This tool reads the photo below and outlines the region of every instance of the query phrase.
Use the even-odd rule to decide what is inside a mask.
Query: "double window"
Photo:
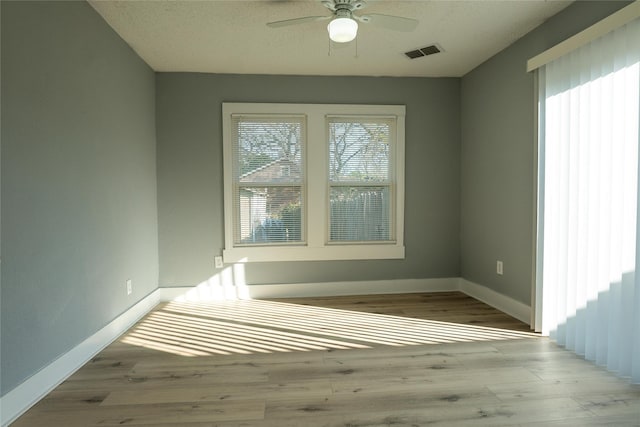
[[[261,104],[223,103],[223,124],[225,183],[225,262],[308,260],[403,258],[404,154],[404,106],[329,105],[323,104]]]

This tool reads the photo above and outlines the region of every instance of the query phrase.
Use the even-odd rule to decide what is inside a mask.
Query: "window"
[[[329,147],[329,199],[330,205],[329,242],[388,241],[393,239],[392,231],[391,204],[392,184],[390,180],[391,170],[391,158],[393,151],[391,140],[395,120],[391,119],[365,117],[355,118],[329,117],[328,121]]]
[[[264,244],[301,243],[304,239],[302,218],[303,198],[303,186],[304,120],[304,116],[285,116],[281,117],[245,115],[232,115],[233,160],[232,164],[234,185],[233,194],[234,215],[236,224],[234,228],[234,246]]]
[[[325,104],[269,104],[223,103],[223,116],[225,211],[225,262],[404,258],[403,233],[404,184],[404,106],[329,105]]]

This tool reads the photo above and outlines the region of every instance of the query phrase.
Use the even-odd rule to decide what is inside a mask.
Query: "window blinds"
[[[394,119],[369,117],[353,118],[329,117],[328,121],[329,149],[329,203],[330,209],[329,242],[354,242],[391,241],[393,226],[392,210],[393,184],[391,179],[393,172],[391,168],[394,149],[392,138],[394,134]]]
[[[640,18],[576,50],[549,63],[540,70],[540,139],[539,238],[537,320],[544,334],[548,334],[560,344],[623,376],[631,377],[633,382],[640,383],[640,275],[637,270],[640,266],[638,198],[638,158],[640,101]]]
[[[234,210],[237,219],[234,239],[236,244],[301,243],[304,239],[304,178],[305,120],[304,116],[268,116],[234,115],[232,119],[233,139]]]

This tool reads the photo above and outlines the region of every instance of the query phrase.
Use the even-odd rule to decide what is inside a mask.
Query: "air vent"
[[[418,58],[426,55],[419,50],[412,50],[414,51],[405,52],[405,55],[411,59],[413,59]]]
[[[428,46],[422,48],[406,52],[405,51],[405,55],[411,59],[415,59],[421,57],[435,54],[441,52],[441,50],[436,44]]]
[[[425,47],[420,49],[420,50],[425,56],[435,54],[441,52],[441,51],[438,46],[434,45],[432,45]]]

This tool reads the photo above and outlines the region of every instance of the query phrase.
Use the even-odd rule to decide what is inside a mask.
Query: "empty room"
[[[175,427],[326,426],[640,426],[640,277],[634,273],[640,262],[640,155],[640,1],[272,0],[242,1],[136,0],[0,1],[1,36],[0,377],[0,426],[84,427],[126,425]]]

